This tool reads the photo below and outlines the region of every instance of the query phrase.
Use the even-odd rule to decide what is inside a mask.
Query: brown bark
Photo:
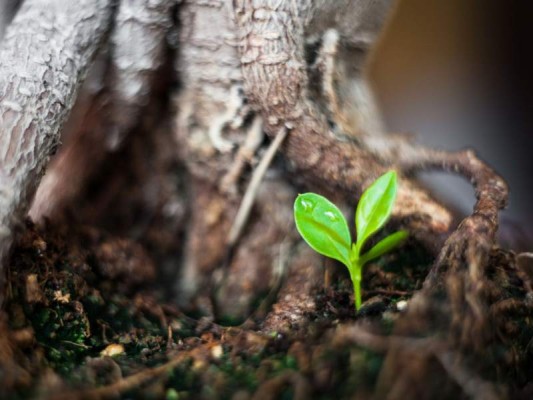
[[[327,115],[320,111],[316,99],[310,96],[310,84],[306,66],[304,40],[308,25],[321,10],[304,1],[281,2],[275,6],[268,1],[260,2],[237,2],[235,11],[239,29],[242,34],[240,45],[242,65],[247,93],[250,99],[263,116],[267,133],[274,136],[280,129],[289,129],[290,133],[284,145],[284,152],[297,168],[298,173],[308,177],[311,182],[319,180],[323,187],[336,188],[349,196],[358,197],[362,189],[388,169],[400,169],[395,164],[395,156],[404,149],[393,149],[388,143],[391,139],[384,137],[381,132],[367,132],[360,126],[351,126],[350,131],[341,133],[352,136],[351,140],[339,141],[334,131],[329,128]],[[412,181],[402,179],[397,204],[394,211],[395,216],[403,218],[407,227],[418,239],[432,244],[450,227],[451,219],[449,212],[434,201]],[[337,84],[349,85],[363,78],[357,75]],[[328,116],[335,124],[342,116],[337,114]],[[358,99],[346,99],[353,102]]]

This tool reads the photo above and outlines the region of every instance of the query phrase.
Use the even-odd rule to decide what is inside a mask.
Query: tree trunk
[[[97,50],[109,29],[113,13],[112,2],[103,0],[86,0],[74,3],[59,1],[48,1],[45,8],[41,2],[29,0],[25,2],[8,30],[0,48],[0,124],[3,132],[0,138],[0,258],[4,264],[15,231],[20,225],[38,185],[49,158],[56,150],[59,143],[59,132],[73,105],[78,91]]]

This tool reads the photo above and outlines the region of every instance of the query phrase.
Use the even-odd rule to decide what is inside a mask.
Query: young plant
[[[294,205],[294,213],[297,229],[306,242],[316,251],[321,254],[339,261],[347,267],[353,284],[356,311],[361,307],[361,290],[362,268],[367,262],[388,252],[401,243],[407,236],[407,231],[399,231],[384,238],[368,251],[361,255],[366,241],[374,234],[384,226],[390,216],[397,192],[397,176],[395,171],[389,171],[377,179],[362,195],[356,209],[355,220],[357,239],[355,243],[352,242],[347,222],[340,210],[326,198],[314,193],[307,193],[299,195],[296,199]]]

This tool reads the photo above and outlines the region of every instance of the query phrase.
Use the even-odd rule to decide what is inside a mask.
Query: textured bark
[[[316,20],[323,16],[321,9],[311,2],[303,1],[276,2],[266,1],[235,1],[235,8],[237,24],[242,35],[240,43],[242,65],[247,96],[264,117],[266,133],[273,136],[281,129],[289,129],[290,133],[284,145],[284,153],[294,164],[298,171],[316,185],[317,179],[325,187],[339,189],[348,195],[357,198],[363,188],[387,170],[395,167],[395,156],[409,146],[396,147],[389,144],[392,139],[385,137],[381,131],[368,131],[364,124],[357,123],[361,118],[352,119],[354,125],[347,126],[345,114],[323,112],[312,95],[307,69],[304,37],[312,23],[320,25]],[[452,220],[449,212],[433,200],[413,182],[403,178],[393,215],[403,219],[407,228],[422,241],[434,244],[442,233],[446,232]],[[346,110],[361,109],[362,114],[370,108],[365,104],[373,100],[363,95],[365,103],[361,108],[361,99],[354,96],[345,96]],[[361,71],[357,71],[338,82],[339,87],[352,86],[363,87]],[[367,8],[379,3],[382,7],[388,3],[363,2],[354,2],[354,14],[348,13],[345,17],[363,15]],[[363,65],[365,58],[365,40],[355,41],[357,48],[355,65]],[[350,37],[369,37],[368,26],[355,24]],[[371,33],[375,33],[383,19],[373,20]],[[353,58],[338,61],[349,63]],[[375,18],[381,14],[369,12]],[[339,134],[346,139],[339,141]],[[331,122],[336,128],[330,129]],[[338,21],[333,18],[330,23]]]
[[[111,100],[112,110],[108,113],[112,124],[109,128],[109,134],[108,145],[112,148],[116,148],[122,140],[123,136],[131,130],[139,120],[141,111],[148,101],[152,89],[155,72],[159,70],[165,61],[166,37],[173,24],[171,10],[175,5],[175,0],[131,0],[121,2],[115,21],[115,25],[111,38],[112,68],[110,72]]]
[[[106,0],[87,0],[76,2],[53,1],[43,2],[30,0],[25,2],[9,27],[0,49],[0,124],[2,131],[0,138],[0,258],[4,261],[13,237],[13,232],[23,219],[28,209],[29,202],[34,194],[49,157],[59,145],[59,132],[74,102],[78,89],[99,46],[109,28],[113,11],[113,2]]]
[[[139,123],[149,101],[156,75],[166,60],[166,37],[172,27],[172,10],[175,5],[175,0],[137,0],[121,2],[116,15],[110,41],[91,70],[86,83],[83,88],[83,95],[67,127],[65,149],[52,163],[48,172],[42,179],[29,215],[36,221],[41,221],[43,217],[56,217],[77,197],[89,181],[98,171],[111,152],[119,149],[124,139]]]
[[[243,93],[243,72],[247,74],[249,62],[239,55],[237,45],[241,44],[234,21],[235,6],[226,1],[185,1],[180,8],[181,35],[177,65],[183,87],[176,101],[178,105],[177,131],[183,158],[192,176],[195,198],[202,199],[192,204],[192,218],[188,231],[183,274],[179,286],[180,299],[186,303],[190,296],[201,295],[200,303],[206,304],[205,296],[218,286],[220,295],[215,298],[222,314],[230,311],[242,317],[250,310],[244,304],[250,304],[257,295],[268,290],[276,257],[259,252],[253,242],[275,245],[268,233],[255,232],[252,240],[249,232],[238,245],[233,257],[228,258],[226,235],[241,199],[240,181],[246,181],[245,159],[250,160],[261,141],[257,126],[258,116],[252,114],[247,102],[256,100],[255,90],[279,104],[277,96],[288,95],[301,100],[303,95],[294,88],[290,75],[273,75],[268,83],[256,81],[258,88],[252,88],[253,82],[249,80]],[[292,60],[284,54],[293,51],[284,43],[274,42],[283,34],[279,25],[263,32],[281,53],[264,62],[271,67],[294,69],[296,64],[304,76],[307,67],[303,52],[307,41],[312,45],[321,41],[324,30],[339,26],[343,36],[347,38],[342,55],[352,67],[343,69],[343,74],[348,74],[354,79],[340,83],[346,89],[342,97],[350,99],[345,108],[332,110],[342,112],[351,130],[337,133],[341,135],[356,134],[382,136],[381,120],[363,76],[362,69],[370,46],[383,24],[390,2],[346,1],[334,3],[324,1],[311,4],[303,2],[276,2],[292,10],[307,4],[309,16],[282,15],[277,20],[301,46],[301,59]],[[302,144],[289,145],[314,160],[316,169],[320,169],[321,162],[331,168],[341,159],[353,164],[352,172],[358,171],[367,158],[375,161],[376,156],[361,150],[359,159],[336,147],[331,139],[328,149],[318,146],[312,138],[302,134]],[[263,230],[267,232],[292,201],[289,185],[280,185],[277,197],[259,195],[253,221],[270,221]],[[366,184],[386,167],[365,175],[366,181],[358,175],[346,183],[351,195],[360,193],[361,183]],[[441,208],[432,209],[428,209],[438,223],[439,233],[447,228],[450,216]],[[294,119],[265,110],[261,114],[267,121],[268,132],[274,129],[270,121],[277,118],[291,126]],[[413,219],[414,210],[404,201],[402,212],[408,214],[413,228],[426,229],[425,220]],[[317,126],[312,119],[301,128],[322,131],[327,121],[324,117]],[[329,190],[338,185],[344,185],[344,177],[337,174],[327,184]],[[294,227],[278,231],[278,238],[294,235]],[[286,107],[298,114],[299,109],[293,102]],[[316,170],[308,170],[309,180],[315,180]],[[267,193],[268,183],[264,183],[258,192]],[[420,192],[420,199],[429,200],[427,196]],[[209,210],[217,210],[216,219]],[[250,271],[249,264],[258,266]],[[255,5],[247,9],[253,13]],[[328,107],[326,98],[322,106]],[[331,54],[339,59],[341,55]],[[297,159],[289,155],[291,161]]]
[[[209,172],[212,168],[195,168],[194,164],[216,162],[216,170],[223,171],[221,164],[230,160],[227,154],[240,138],[242,142],[242,133],[239,129],[246,112],[243,102],[242,83],[242,75],[238,58],[236,35],[230,8],[227,1],[215,0],[189,0],[181,4],[179,14],[181,25],[176,69],[183,86],[177,101],[179,105],[178,122],[178,134],[188,145],[190,170],[196,175],[204,175],[214,179]],[[216,150],[224,153],[227,157],[219,156],[215,157]],[[231,132],[234,126],[236,133]]]
[[[178,287],[180,301],[186,305],[192,298],[197,305],[212,313],[217,304],[211,298],[218,298],[218,312],[243,319],[250,313],[249,306],[258,295],[268,290],[277,254],[276,243],[292,229],[275,215],[288,215],[287,203],[278,209],[269,206],[266,199],[255,209],[254,220],[263,221],[264,230],[260,229],[261,223],[249,227],[257,237],[242,240],[232,258],[227,243],[227,235],[237,211],[242,193],[241,182],[248,171],[246,167],[251,161],[263,138],[261,123],[251,115],[242,90],[242,75],[238,56],[236,31],[230,2],[215,0],[189,0],[180,4],[179,13],[181,29],[176,67],[182,86],[175,100],[177,106],[176,129],[180,152],[190,174],[192,194],[195,199],[191,205],[191,219],[188,227],[182,275]],[[277,189],[277,195],[289,202],[293,191],[282,181]],[[264,191],[275,182],[266,182],[259,191]],[[249,269],[250,264],[257,265],[256,269]],[[269,245],[274,246],[272,250],[265,249]],[[273,221],[280,223],[274,227]]]

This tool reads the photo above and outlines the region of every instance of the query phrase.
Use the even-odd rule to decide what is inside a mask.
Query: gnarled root
[[[329,126],[326,116],[309,97],[309,79],[305,68],[304,45],[296,39],[306,29],[293,21],[305,21],[308,10],[303,7],[296,13],[287,2],[272,7],[271,2],[243,1],[235,8],[237,24],[242,34],[240,51],[246,90],[263,117],[267,134],[274,136],[282,125],[291,130],[282,151],[311,187],[324,186],[342,191],[349,198],[366,186],[380,174],[391,168],[408,175],[420,169],[439,169],[461,174],[475,186],[477,200],[473,214],[464,220],[444,244],[421,292],[415,295],[407,312],[396,324],[395,333],[400,336],[432,337],[436,331],[445,332],[445,346],[440,352],[424,352],[412,367],[404,365],[407,355],[403,344],[393,345],[388,353],[380,382],[387,389],[376,396],[390,399],[416,397],[417,377],[428,378],[427,373],[421,374],[424,366],[437,362],[468,395],[472,395],[472,382],[482,381],[478,371],[471,371],[464,365],[452,368],[453,361],[469,358],[483,359],[489,346],[496,342],[495,322],[489,311],[497,301],[487,293],[495,287],[488,271],[495,266],[491,255],[498,226],[498,213],[506,204],[508,192],[506,182],[470,151],[449,153],[425,149],[399,137],[386,139],[385,146],[375,146],[375,139],[368,139],[363,135],[340,142],[330,127],[336,116],[330,116]],[[416,238],[427,244],[439,244],[443,233],[447,231],[451,222],[449,213],[434,201],[410,179],[403,177],[395,213]],[[484,398],[499,398],[498,390],[485,385]],[[275,37],[269,32],[282,32]],[[528,307],[524,300],[522,307]]]

